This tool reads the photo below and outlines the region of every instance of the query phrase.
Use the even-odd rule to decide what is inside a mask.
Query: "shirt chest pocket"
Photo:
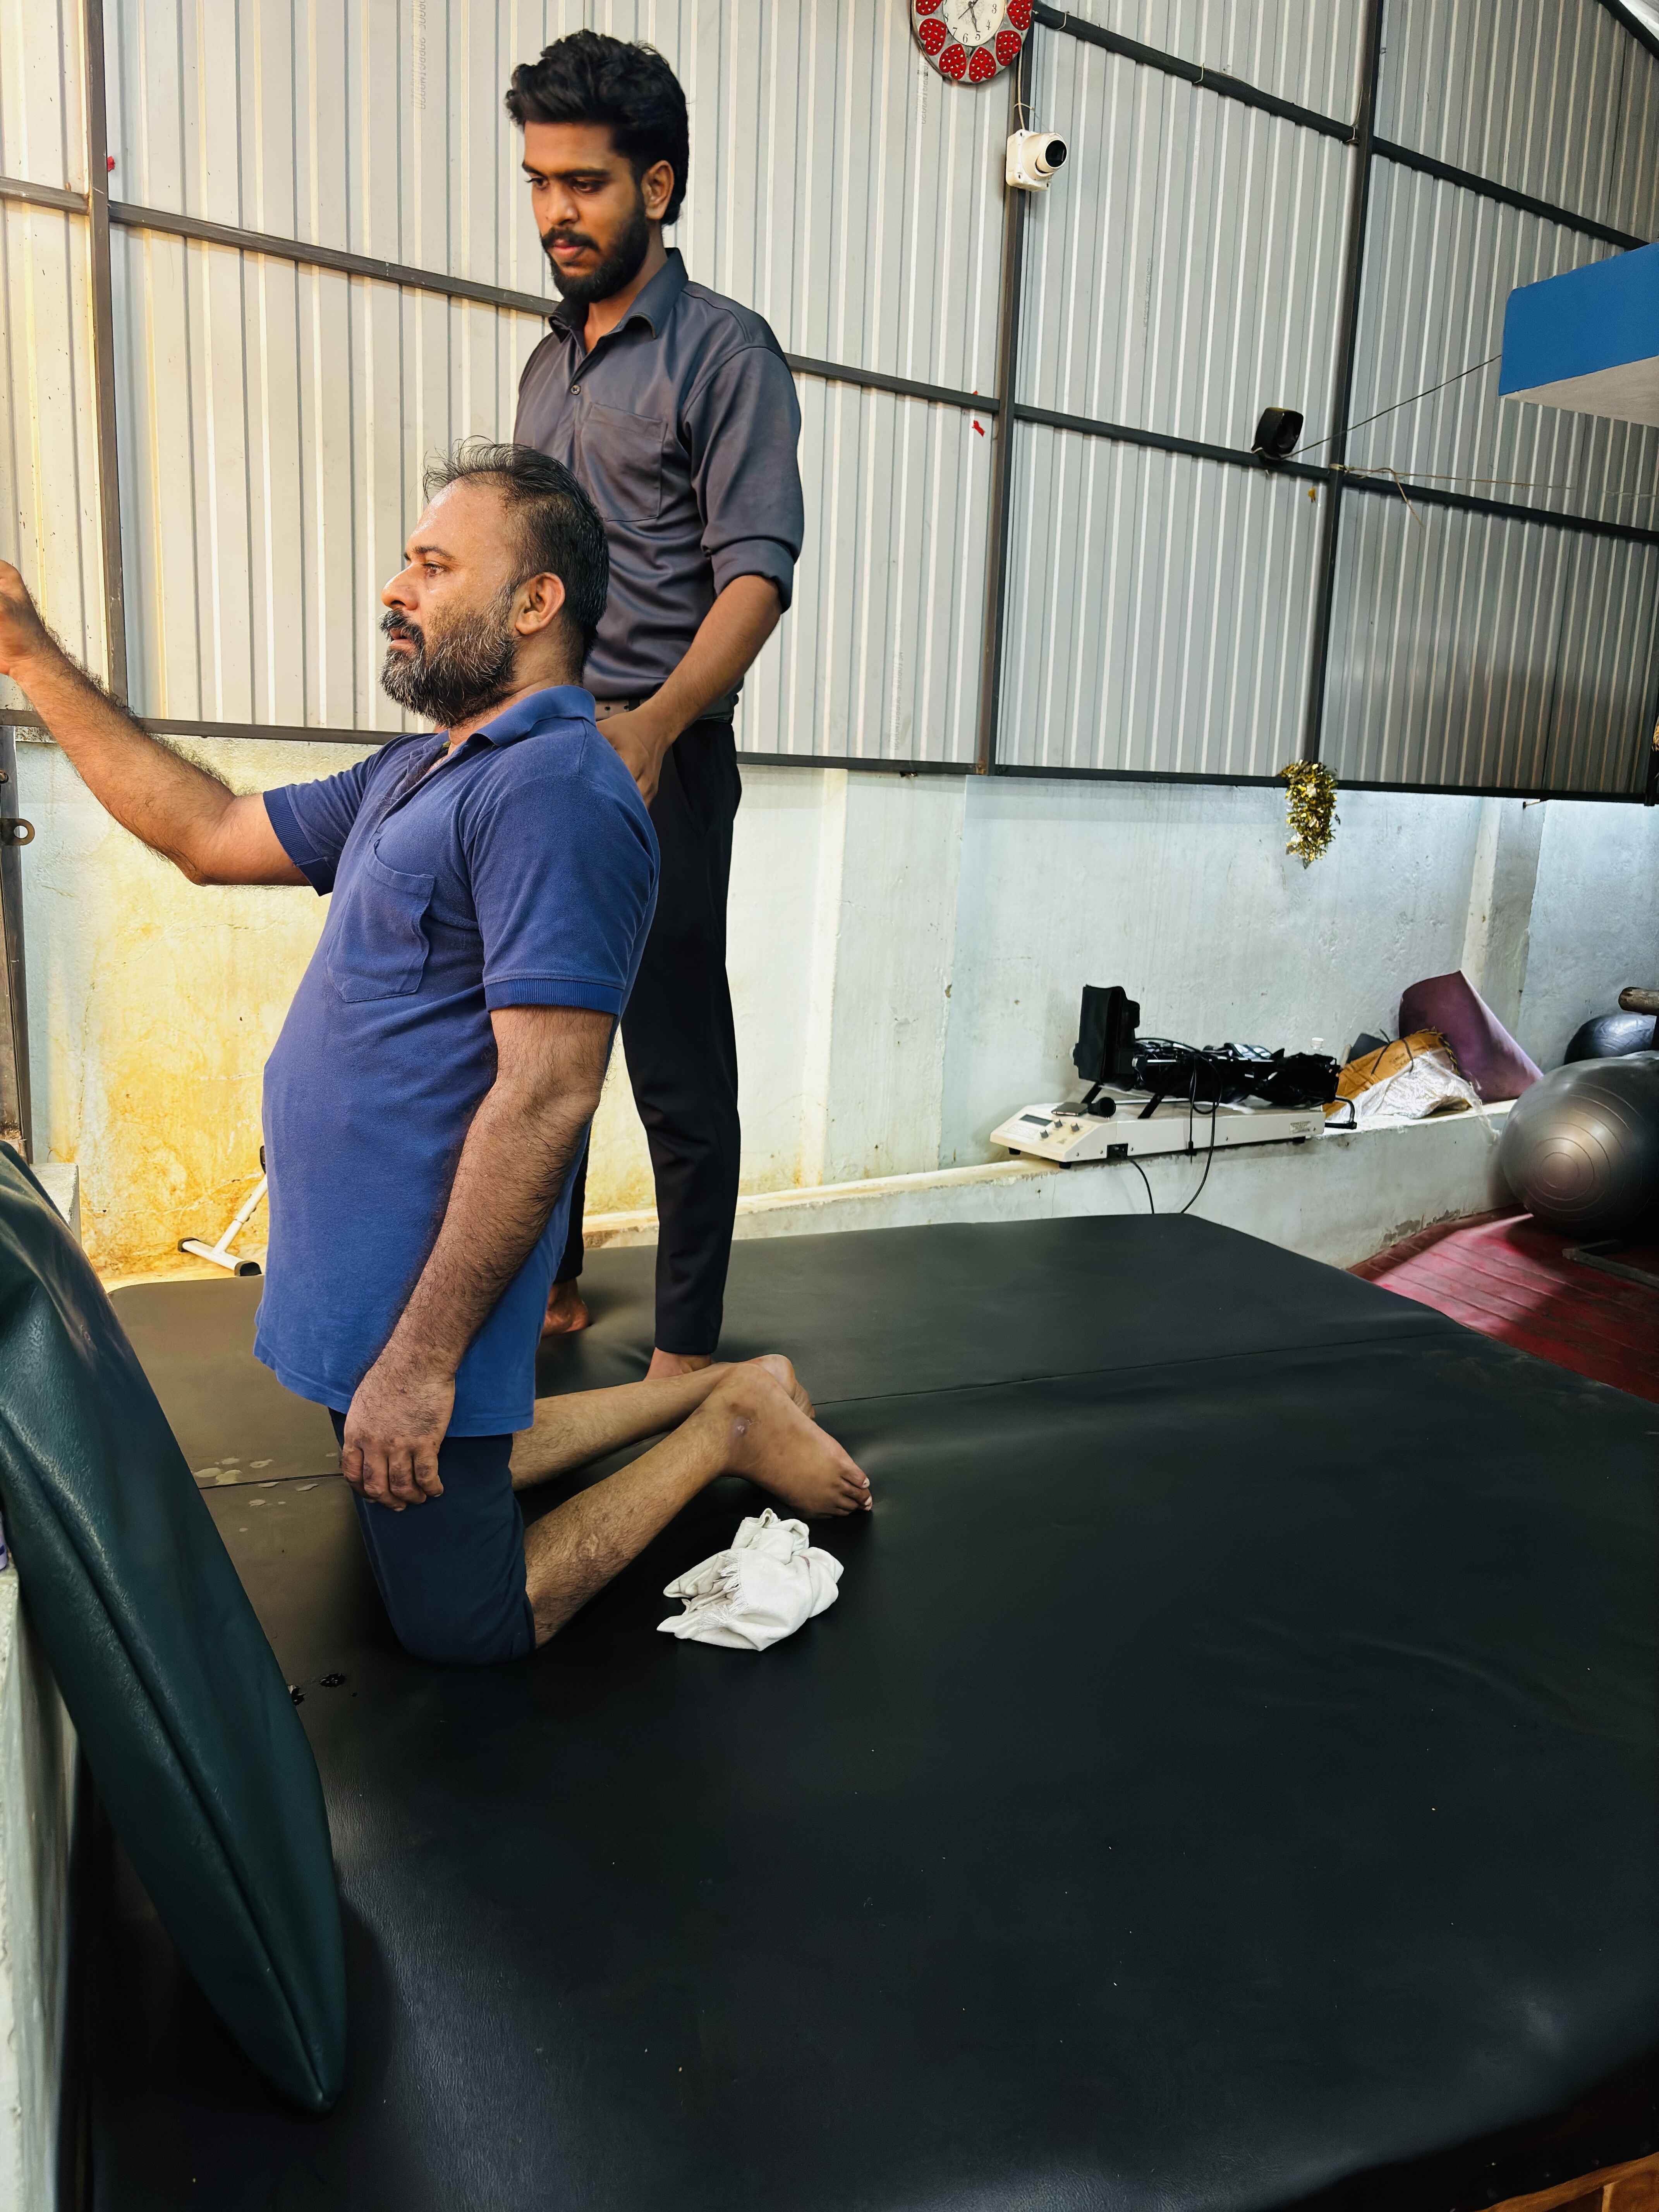
[[[344,895],[345,907],[328,957],[328,972],[340,997],[348,1002],[413,994],[421,982],[429,951],[426,922],[434,886],[434,875],[405,872],[389,866],[373,850],[366,854]]]
[[[655,522],[660,514],[665,426],[656,419],[635,415],[589,402],[580,424],[580,476],[604,518],[623,523],[647,524]]]

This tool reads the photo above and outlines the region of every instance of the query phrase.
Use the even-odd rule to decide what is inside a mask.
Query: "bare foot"
[[[579,1332],[590,1325],[591,1316],[580,1295],[578,1282],[573,1281],[554,1285],[541,1331],[542,1339]]]
[[[658,1348],[653,1350],[645,1380],[654,1381],[674,1378],[704,1370],[714,1364],[713,1354],[681,1354],[665,1352]]]
[[[758,1361],[735,1367],[715,1389],[695,1419],[724,1425],[725,1470],[743,1475],[772,1493],[795,1513],[809,1517],[842,1515],[871,1509],[869,1481],[842,1447],[805,1416],[781,1384]]]
[[[810,1419],[816,1419],[816,1407],[805,1387],[800,1382],[789,1359],[784,1355],[774,1353],[758,1356],[748,1364],[762,1369],[777,1381],[790,1396],[796,1407]]]

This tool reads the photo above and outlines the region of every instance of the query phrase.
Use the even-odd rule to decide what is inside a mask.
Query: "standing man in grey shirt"
[[[653,1156],[659,1224],[653,1376],[707,1365],[716,1350],[737,1194],[739,1143],[736,1048],[726,968],[726,914],[732,827],[740,794],[732,717],[743,677],[789,604],[805,523],[796,453],[800,418],[791,374],[774,334],[760,315],[689,280],[682,258],[662,241],[684,198],[689,155],[687,104],[673,70],[656,51],[581,30],[514,70],[505,104],[522,132],[532,207],[562,300],[521,380],[514,439],[563,461],[598,505],[611,554],[611,599],[585,669],[602,731],[635,777],[658,834],[662,864],[656,915],[622,1029],[630,1080]],[[569,1238],[550,1304],[549,1331],[581,1328],[582,1188],[574,1193]]]

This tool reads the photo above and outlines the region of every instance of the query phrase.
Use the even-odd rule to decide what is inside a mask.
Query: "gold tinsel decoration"
[[[1292,834],[1285,850],[1299,857],[1304,868],[1327,851],[1340,817],[1334,811],[1338,783],[1328,766],[1316,763],[1297,763],[1285,767],[1279,773],[1287,784],[1287,823]]]

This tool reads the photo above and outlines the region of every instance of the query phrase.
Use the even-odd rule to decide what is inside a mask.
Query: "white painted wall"
[[[1578,1021],[1613,1006],[1624,982],[1659,976],[1659,812],[1625,805],[1346,793],[1332,850],[1308,870],[1285,853],[1284,799],[1277,789],[864,774],[805,768],[750,768],[735,842],[729,943],[742,1071],[744,1192],[760,1194],[985,1161],[989,1132],[1016,1103],[1065,1091],[1081,985],[1121,981],[1142,1002],[1145,1029],[1199,1042],[1322,1047],[1340,1058],[1360,1030],[1391,1031],[1406,985],[1462,964],[1542,1066],[1555,1065]],[[38,1151],[81,1164],[88,1249],[106,1268],[136,1269],[170,1256],[180,1236],[217,1233],[257,1170],[260,1067],[320,927],[323,905],[308,890],[197,890],[109,823],[53,747],[26,743],[18,752],[23,803],[41,832],[25,859],[26,919]],[[644,1140],[618,1064],[595,1128],[589,1212],[648,1206],[652,1185]],[[349,754],[314,746],[202,746],[200,755],[245,788],[335,770]]]
[[[1069,1083],[1081,984],[1122,983],[1142,1006],[1142,1030],[1201,1043],[1234,1042],[1327,1051],[1340,1058],[1362,1029],[1391,1032],[1403,986],[1457,965],[1462,946],[1480,801],[1356,793],[1340,799],[1341,823],[1328,854],[1308,869],[1286,854],[1283,794],[1266,788],[998,781],[969,788],[949,1043],[943,1155],[947,1164],[982,1157],[988,1133],[1020,1101],[1054,1096]]]
[[[1536,889],[1532,902],[1526,978],[1517,1030],[1520,1041],[1542,1067],[1559,1064],[1575,1028],[1592,1015],[1615,1010],[1619,989],[1626,985],[1659,986],[1659,807],[1582,805],[1549,801],[1528,812],[1542,818]]]

